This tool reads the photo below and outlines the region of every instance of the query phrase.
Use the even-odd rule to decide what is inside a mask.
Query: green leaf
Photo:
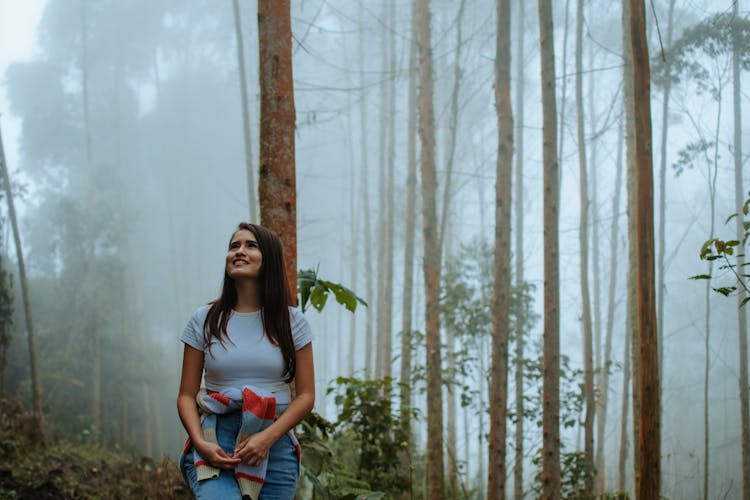
[[[749,300],[750,302],[750,296],[746,297],[745,297],[740,304],[739,308],[740,307],[743,307]]]
[[[688,279],[695,280],[709,280],[713,277],[711,275],[703,274],[699,275],[697,275],[689,277]]]

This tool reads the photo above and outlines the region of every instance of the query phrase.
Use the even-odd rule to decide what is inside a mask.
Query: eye
[[[238,248],[239,246],[239,242],[232,242],[229,247],[231,249]]]
[[[249,241],[248,243],[248,247],[253,248],[258,248],[259,246],[257,242],[258,241]]]

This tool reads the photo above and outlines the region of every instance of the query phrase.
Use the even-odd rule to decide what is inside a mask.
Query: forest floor
[[[159,499],[173,499],[192,498],[175,463],[168,460],[159,461],[129,453],[89,444],[75,444],[60,442],[49,442],[38,439],[34,417],[23,410],[18,400],[0,399],[0,485],[0,499],[87,499],[91,498],[118,499],[138,498]]]

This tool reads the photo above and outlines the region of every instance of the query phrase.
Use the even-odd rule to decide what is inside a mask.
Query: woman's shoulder
[[[205,319],[212,305],[212,302],[207,304],[203,305],[194,310],[192,314],[191,313],[191,318],[202,320],[206,320]]]

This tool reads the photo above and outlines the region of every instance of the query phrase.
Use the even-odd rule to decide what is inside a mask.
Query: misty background
[[[53,434],[77,437],[99,431],[103,439],[152,456],[178,456],[184,436],[175,408],[182,349],[178,337],[193,310],[219,294],[227,242],[238,222],[249,220],[250,205],[244,147],[234,19],[231,0],[105,0],[84,2],[59,0],[20,2],[0,0],[0,128],[20,215],[21,230],[37,331],[44,404]],[[395,0],[392,18],[383,1],[301,0],[292,2],[295,103],[299,268],[316,268],[322,278],[347,285],[368,302],[371,318],[378,301],[365,288],[367,271],[376,280],[383,274],[382,240],[386,222],[382,171],[390,146],[394,155],[394,246],[393,291],[394,377],[398,377],[406,188],[409,47],[411,40],[411,1]],[[673,84],[669,103],[666,192],[664,200],[666,229],[663,326],[662,435],[663,489],[670,498],[695,498],[702,485],[704,364],[708,347],[711,491],[738,499],[741,484],[736,302],[706,291],[705,283],[687,279],[708,269],[697,255],[710,234],[730,240],[734,227],[723,223],[735,210],[732,156],[731,58],[705,62],[714,93],[687,79]],[[444,264],[493,239],[497,122],[494,93],[495,1],[469,0],[461,17],[461,46],[457,46],[458,1],[432,1],[438,183],[440,192],[449,181]],[[590,235],[594,246],[590,272],[595,329],[604,330],[609,282],[616,278],[611,378],[605,445],[609,482],[616,476],[626,312],[627,222],[624,188],[614,183],[618,162],[622,162],[622,73],[619,5],[606,0],[585,1],[583,88],[589,161]],[[578,174],[573,53],[575,4],[554,2],[561,179],[560,245],[561,349],[574,370],[582,367]],[[524,115],[518,129],[523,135],[523,256],[523,270],[536,316],[542,313],[542,111],[536,2],[526,2],[524,19],[513,2],[512,49],[524,39],[523,76],[512,60],[512,93],[522,78]],[[323,312],[305,312],[315,332],[316,412],[335,421],[338,407],[326,390],[337,376],[363,373],[373,346],[365,345],[365,309],[352,313],[330,303]],[[14,327],[6,358],[3,392],[29,400],[28,355],[19,286],[15,284]],[[459,407],[457,437],[462,476],[481,485],[487,450],[475,409]],[[258,56],[255,2],[240,2],[255,162],[258,154]],[[89,416],[89,346],[92,323],[102,331],[102,425],[95,431]],[[731,1],[676,1],[673,20],[675,40],[687,26],[731,9]],[[656,61],[666,37],[667,1],[654,0],[648,24],[651,58]],[[460,64],[454,162],[450,180],[446,176],[456,53]],[[3,265],[14,275],[18,274],[4,199],[1,212]],[[654,164],[658,165],[662,91],[652,84]],[[541,429],[526,426],[527,480],[536,472],[530,460],[541,445]],[[422,273],[415,268],[414,329],[424,329]],[[486,376],[471,365],[464,379],[486,403]],[[564,448],[575,449],[582,440],[581,417],[561,434]],[[680,152],[700,139],[709,144],[688,164],[680,163]],[[618,225],[616,274],[609,274],[611,226]],[[84,66],[87,74],[88,134],[82,104]],[[424,406],[423,381],[416,381],[415,406]],[[530,344],[541,342],[541,321],[533,323]],[[382,125],[393,118],[395,125],[392,147]],[[390,81],[396,83],[392,109],[387,103]],[[742,93],[743,117],[748,122],[746,85]],[[716,186],[713,220],[710,205],[712,182]],[[417,424],[418,443],[424,443],[424,425]],[[415,363],[424,365],[424,350],[415,352]],[[612,200],[621,188],[621,204],[613,210]],[[416,262],[421,263],[421,239],[418,235]],[[389,59],[390,36],[396,50]],[[749,151],[747,131],[741,139]]]

